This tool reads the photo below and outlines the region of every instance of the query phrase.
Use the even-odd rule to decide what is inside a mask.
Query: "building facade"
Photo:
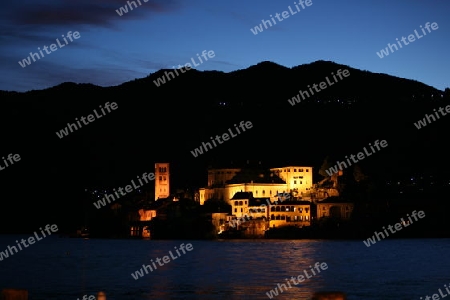
[[[199,189],[199,201],[202,206],[207,199],[216,199],[225,201],[231,205],[230,201],[237,192],[251,192],[255,198],[262,197],[260,198],[268,197],[273,201],[277,200],[278,195],[282,193],[291,193],[299,199],[305,199],[309,194],[313,186],[312,167],[290,166],[291,167],[275,168],[266,171],[256,172],[253,174],[241,174],[246,172],[242,169],[212,169],[208,170],[208,186]]]
[[[338,199],[333,199],[336,197],[331,197],[317,203],[317,218],[330,217],[343,220],[349,220],[352,214],[354,208],[354,204],[349,202],[345,202]]]
[[[267,222],[267,228],[286,226],[297,226],[295,227],[311,226],[311,222],[315,212],[312,209],[313,204],[308,201],[287,200],[281,201],[271,201],[270,198],[254,198],[251,192],[237,192],[230,201],[232,210],[231,214],[236,225],[240,225],[252,220],[262,220]]]
[[[280,203],[274,204],[270,206],[270,212],[269,225],[270,227],[291,226],[303,227],[304,226],[310,226],[311,224],[312,213],[311,212],[311,202],[307,201],[285,201]]]
[[[275,168],[269,169],[276,174],[286,182],[286,190],[291,191],[300,196],[304,193],[309,193],[313,185],[313,176],[312,174],[313,168],[311,167],[287,166],[289,167]]]
[[[161,198],[166,198],[170,196],[170,168],[169,163],[156,163],[155,166],[155,200],[157,200]]]

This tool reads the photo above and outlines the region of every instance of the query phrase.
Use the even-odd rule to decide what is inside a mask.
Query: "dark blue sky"
[[[312,5],[306,7],[297,12],[293,1],[267,1],[147,0],[140,0],[141,4],[121,16],[115,11],[128,3],[123,0],[58,0],[19,0],[5,2],[0,13],[0,65],[0,90],[25,91],[50,87],[64,82],[91,83],[102,86],[117,85],[136,78],[141,78],[160,69],[186,63],[204,50],[213,50],[216,56],[197,67],[198,70],[218,70],[226,72],[245,68],[266,60],[290,67],[321,60],[328,60],[365,70],[417,80],[442,90],[450,86],[449,79],[450,62],[448,58],[450,51],[450,2],[441,0],[420,1],[416,0],[384,0],[372,1],[350,0],[341,1],[329,0],[312,0]],[[44,46],[50,47],[59,38],[64,45],[61,35],[71,31],[80,33],[80,38],[48,54],[23,68],[17,63]],[[415,29],[423,36],[382,58],[375,53],[402,38],[414,34]],[[289,12],[289,17],[255,35],[250,29],[260,24],[262,19],[269,20],[271,16],[284,11]],[[424,36],[420,27],[428,23],[436,22],[439,28]],[[289,11],[289,5],[297,13],[292,15]]]

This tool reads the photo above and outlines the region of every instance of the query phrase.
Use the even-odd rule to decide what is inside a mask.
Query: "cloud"
[[[87,26],[114,28],[118,21],[123,22],[127,20],[147,18],[152,15],[174,12],[180,9],[180,5],[177,0],[139,0],[141,4],[135,0],[138,7],[131,11],[121,17],[117,14],[115,10],[128,4],[126,0],[98,0],[94,1],[90,0],[45,0],[38,4],[34,1],[22,0],[19,5],[13,1],[8,1],[3,4],[0,14],[0,40],[9,37],[16,37],[25,38],[33,32],[39,32],[45,29],[77,25],[78,28]]]

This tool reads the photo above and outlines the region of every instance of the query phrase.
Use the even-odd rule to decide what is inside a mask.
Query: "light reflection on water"
[[[317,262],[327,264],[327,269],[297,285],[292,285],[275,299],[309,299],[315,291],[342,291],[347,293],[349,300],[364,299],[418,299],[434,293],[450,280],[446,270],[449,262],[447,252],[449,239],[407,240],[385,240],[368,248],[360,241],[282,240],[173,241],[72,239],[49,237],[0,262],[0,288],[24,288],[30,291],[30,300],[49,299],[75,299],[105,291],[108,300],[135,299],[268,299],[267,292],[281,284],[286,284],[286,278],[297,277],[306,269],[311,276],[310,267]],[[181,243],[191,243],[194,249],[136,280],[130,275],[158,257],[169,255],[170,249],[175,256],[174,247],[179,247]],[[0,251],[4,251],[8,245],[15,245],[15,240],[26,236],[6,236],[0,236]]]

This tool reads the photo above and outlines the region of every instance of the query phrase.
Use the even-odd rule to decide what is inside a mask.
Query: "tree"
[[[446,99],[450,99],[450,88],[446,87],[448,88],[445,88],[444,93],[444,98]]]
[[[330,157],[328,156],[327,155],[323,162],[320,168],[318,173],[322,176],[325,177],[329,177],[328,173],[326,171],[332,166],[330,161]]]
[[[367,178],[367,177],[362,171],[361,167],[357,164],[353,166],[353,172],[354,180],[358,183],[366,180]]]

